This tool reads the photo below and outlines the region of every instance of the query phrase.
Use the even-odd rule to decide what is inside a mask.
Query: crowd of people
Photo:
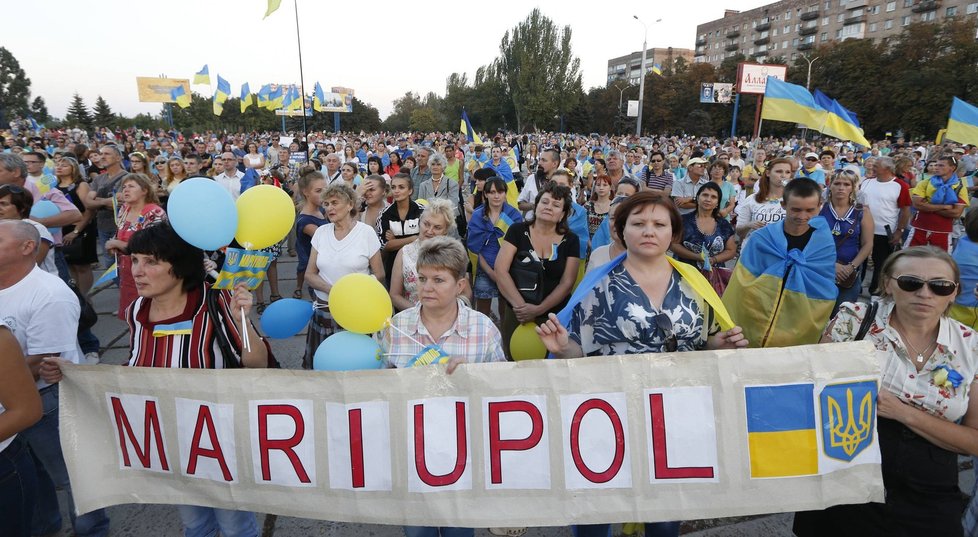
[[[166,220],[166,201],[183,180],[210,177],[234,198],[258,183],[282,188],[296,200],[294,231],[266,252],[297,257],[295,297],[315,302],[301,366],[311,370],[320,343],[341,329],[329,312],[329,294],[336,281],[349,274],[367,274],[388,287],[396,313],[378,338],[387,367],[416,367],[431,347],[449,358],[448,375],[459,365],[527,358],[509,342],[520,324],[532,323],[552,358],[787,346],[866,339],[874,341],[883,367],[878,412],[886,502],[798,514],[794,525],[797,534],[959,535],[974,528],[978,504],[967,510],[957,491],[957,454],[978,455],[978,400],[968,396],[978,369],[978,211],[968,210],[977,189],[978,147],[884,139],[865,149],[832,140],[703,138],[690,136],[496,135],[483,142],[452,133],[194,133],[77,129],[1,135],[0,176],[0,531],[5,535],[45,535],[62,527],[55,488],[71,491],[58,439],[58,359],[97,365],[100,351],[90,300],[95,275],[114,267],[120,302],[116,313],[130,327],[130,366],[197,368],[278,367],[273,347],[239,311],[260,313],[280,296],[277,264],[268,269],[268,301],[262,289],[212,290],[208,274],[221,264],[221,252],[203,252],[182,239]],[[178,506],[187,535],[257,536],[255,514],[192,506]],[[75,517],[70,520],[76,535],[107,535],[110,521],[104,509]],[[473,529],[406,527],[407,536],[473,535]],[[646,535],[678,535],[680,522],[646,524]],[[577,535],[608,536],[609,524],[577,526]],[[724,327],[714,312],[723,302],[736,325]],[[491,528],[493,535],[521,535],[525,528]]]

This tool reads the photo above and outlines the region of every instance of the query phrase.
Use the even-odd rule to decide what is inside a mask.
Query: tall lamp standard
[[[633,18],[643,25],[644,30],[642,50],[642,54],[639,91],[638,116],[636,126],[636,135],[640,137],[641,133],[645,83],[646,69],[647,41],[647,35],[648,27],[637,15],[633,15]],[[655,23],[661,22],[662,18],[655,20]]]

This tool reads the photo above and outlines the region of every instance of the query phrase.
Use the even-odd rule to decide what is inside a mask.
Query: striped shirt
[[[651,167],[649,167],[644,177],[646,185],[649,189],[660,190],[671,189],[674,181],[674,175],[667,169],[663,169],[663,175],[656,175]]]
[[[386,366],[396,368],[409,367],[417,356],[430,345],[437,345],[447,356],[462,358],[468,363],[500,362],[505,360],[501,344],[501,336],[498,329],[487,316],[468,307],[459,298],[458,303],[458,315],[452,327],[438,338],[432,337],[420,319],[421,305],[400,312],[391,319],[392,328],[388,328],[379,334],[380,344]]]
[[[241,342],[238,328],[232,320],[236,317],[229,307],[231,296],[230,291],[213,291],[208,287],[191,290],[188,294],[185,310],[179,316],[154,322],[148,318],[152,299],[140,297],[127,310],[126,317],[130,330],[130,366],[151,367],[217,369],[241,366]],[[220,327],[215,324],[215,315],[208,315],[204,293],[218,292],[217,303],[220,307]],[[217,329],[222,329],[236,355],[225,360],[215,337]]]

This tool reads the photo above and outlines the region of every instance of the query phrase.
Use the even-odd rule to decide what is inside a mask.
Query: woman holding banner
[[[860,340],[864,337],[874,343],[883,370],[877,405],[879,444],[886,503],[836,506],[823,511],[796,513],[793,530],[799,536],[931,535],[960,536],[963,532],[961,518],[964,505],[958,481],[958,454],[978,455],[978,397],[970,398],[970,388],[978,370],[978,333],[946,315],[961,289],[959,268],[950,255],[932,246],[907,248],[891,255],[881,267],[882,299],[875,308],[852,302],[843,303],[822,337],[822,343]]]
[[[139,296],[124,312],[130,331],[130,347],[129,366],[204,369],[265,368],[274,358],[266,341],[260,337],[248,316],[253,304],[253,296],[242,282],[233,292],[213,290],[205,281],[202,251],[183,240],[168,223],[164,222],[135,232],[127,240],[133,276]],[[257,536],[259,532],[254,513],[190,505],[177,505],[186,535],[198,536],[222,534],[228,536]],[[41,367],[41,377],[51,383],[59,382],[63,376],[57,360],[46,360]]]
[[[733,327],[712,287],[695,267],[672,259],[667,254],[671,243],[682,241],[682,220],[671,199],[649,192],[632,195],[615,208],[614,230],[627,250],[611,262],[589,273],[559,315],[553,315],[536,329],[546,347],[556,358],[688,351],[725,348],[730,349],[746,347],[748,343],[739,327]],[[677,536],[680,522],[646,523],[645,536]],[[577,537],[608,536],[610,524],[577,525]],[[720,322],[730,328],[721,329]]]

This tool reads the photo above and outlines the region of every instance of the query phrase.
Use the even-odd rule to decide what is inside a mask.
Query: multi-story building
[[[897,35],[908,25],[918,22],[940,21],[948,17],[978,17],[978,0],[784,0],[743,12],[727,9],[723,17],[697,26],[695,46],[695,61],[712,63],[717,66],[726,58],[740,53],[755,61],[764,62],[766,58],[779,56],[791,61],[824,43],[849,39],[862,38],[877,40]]]
[[[615,58],[608,60],[608,69],[607,84],[619,80],[626,80],[631,84],[638,84],[641,70],[641,50],[625,56]],[[653,65],[657,63],[663,66],[672,65],[674,61],[681,57],[688,63],[692,63],[694,59],[694,51],[690,49],[670,47],[666,48],[649,48],[646,52],[646,72],[651,72]]]

